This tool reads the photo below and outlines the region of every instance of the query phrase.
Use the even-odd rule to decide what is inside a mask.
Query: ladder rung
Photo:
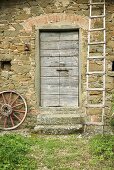
[[[105,59],[105,57],[103,56],[90,56],[86,58],[89,60],[90,59]]]
[[[106,16],[104,15],[100,15],[96,16],[90,16],[90,18],[104,18]]]
[[[102,122],[85,122],[85,125],[92,125],[103,126],[105,124]]]
[[[85,107],[92,108],[104,108],[104,105],[102,104],[87,104],[87,106]]]
[[[102,41],[104,42],[91,42],[87,44],[89,45],[95,45],[102,44],[106,44],[106,42]]]
[[[106,3],[104,2],[94,2],[90,3],[90,5],[104,5]]]
[[[104,31],[106,29],[104,28],[97,28],[95,29],[90,29],[89,32],[98,31]]]
[[[89,72],[85,73],[88,75],[95,74],[103,74],[101,75],[105,74],[105,72],[99,71],[95,71],[93,72]]]
[[[103,88],[88,88],[87,91],[105,91],[105,89]]]

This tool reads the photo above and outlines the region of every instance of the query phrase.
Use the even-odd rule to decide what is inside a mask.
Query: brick
[[[40,25],[42,25],[42,26],[46,24],[51,23],[51,22],[56,23],[61,21],[62,23],[62,21],[74,23],[77,25],[79,25],[79,27],[82,27],[84,29],[88,29],[88,18],[85,17],[85,18],[81,16],[77,16],[72,14],[73,15],[69,14],[51,14],[47,15],[43,15],[35,17],[30,18],[24,22],[22,23],[21,24],[25,30],[27,32],[32,31],[32,27],[35,25],[36,27]]]

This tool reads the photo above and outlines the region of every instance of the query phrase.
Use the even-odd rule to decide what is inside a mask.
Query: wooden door
[[[57,32],[54,31],[50,32],[41,32],[40,35],[40,50],[41,70],[41,106],[46,107],[69,107],[74,106],[72,107],[78,106],[79,100],[79,38],[78,31],[61,31]]]

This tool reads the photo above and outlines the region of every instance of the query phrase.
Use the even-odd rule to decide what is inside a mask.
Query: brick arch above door
[[[63,23],[64,25],[67,24],[72,24],[70,25],[75,26],[83,29],[86,30],[88,29],[88,17],[83,16],[79,15],[71,14],[57,13],[53,13],[55,14],[51,14],[41,15],[36,17],[32,17],[21,23],[19,23],[23,26],[23,30],[22,31],[28,32],[32,32],[33,27],[35,26],[35,28],[41,27],[45,25],[57,23],[60,24],[58,23]]]

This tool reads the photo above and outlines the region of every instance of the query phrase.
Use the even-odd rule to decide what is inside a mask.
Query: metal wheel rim
[[[4,91],[0,92],[0,96],[3,94],[7,93],[11,94],[15,94],[16,95],[22,100],[25,110],[24,109],[24,114],[22,119],[17,125],[10,127],[5,127],[7,128],[1,127],[0,128],[2,130],[11,130],[15,129],[21,125],[25,119],[27,114],[27,105],[26,101],[23,97],[23,96],[18,93],[18,92],[10,90],[11,91]],[[1,110],[1,106],[0,108]],[[12,106],[11,105],[11,107],[12,107]],[[12,109],[13,111],[13,108]]]

